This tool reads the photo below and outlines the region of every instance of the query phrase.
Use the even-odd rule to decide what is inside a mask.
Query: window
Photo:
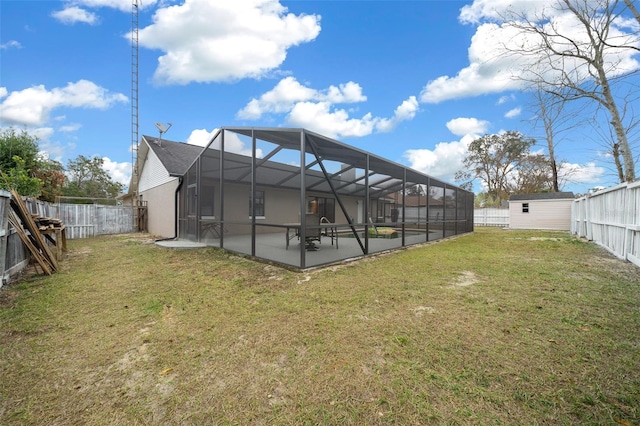
[[[523,203],[522,206],[522,213],[529,213],[529,203]]]
[[[253,208],[254,208],[256,217],[265,217],[265,195],[264,191],[260,190],[255,190],[255,200]],[[250,195],[249,212],[249,216],[252,217],[253,215],[251,201],[251,197]]]

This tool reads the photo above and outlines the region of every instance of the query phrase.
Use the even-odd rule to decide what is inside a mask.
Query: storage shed
[[[557,192],[551,193],[518,194],[511,195],[509,201],[509,227],[515,229],[527,229],[558,230],[569,231],[571,227],[571,209],[572,203],[575,198],[573,192]]]

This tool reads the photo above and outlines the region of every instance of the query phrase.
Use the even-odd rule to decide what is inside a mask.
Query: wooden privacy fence
[[[640,181],[632,183],[622,184],[573,201],[572,209],[571,233],[586,238],[605,248],[617,257],[631,262],[640,267]]]
[[[33,199],[28,199],[24,201],[29,212],[44,217],[60,219],[66,227],[66,239],[78,239],[107,234],[115,234],[136,232],[136,209],[130,206],[110,206],[91,204],[75,204],[49,203]],[[10,207],[11,194],[0,190],[0,286],[12,276],[19,272],[27,266],[29,261],[29,254],[16,231],[8,222]]]
[[[78,204],[57,204],[58,213],[56,217],[62,220],[66,226],[68,239],[75,239],[84,238],[107,234],[117,234],[135,232],[134,208],[127,206],[109,206],[89,204],[82,205]]]
[[[503,227],[509,227],[509,208],[474,208],[474,226]]]
[[[29,254],[19,236],[13,228],[9,226],[8,219],[11,208],[10,206],[11,194],[3,190],[0,190],[0,287],[13,275],[19,272],[27,266],[29,261]]]

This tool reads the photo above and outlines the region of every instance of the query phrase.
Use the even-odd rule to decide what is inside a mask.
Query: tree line
[[[104,160],[99,157],[86,157],[80,154],[76,159],[68,161],[66,168],[61,163],[41,154],[38,145],[39,139],[25,130],[19,131],[13,128],[0,130],[0,189],[8,190],[13,189],[23,196],[33,197],[50,202],[54,202],[58,196],[99,198],[114,198],[123,191],[123,187],[121,183],[113,181],[107,171],[103,169]]]
[[[483,136],[471,143],[464,164],[465,168],[457,173],[456,178],[464,187],[471,188],[474,181],[479,180],[485,189],[481,196],[491,204],[498,204],[514,193],[560,191],[563,184],[570,177],[555,153],[559,134],[580,127],[591,128],[591,133],[605,149],[619,183],[636,181],[637,156],[633,152],[637,148],[640,119],[635,112],[640,97],[637,56],[640,51],[640,15],[632,0],[556,0],[546,9],[542,7],[536,11],[513,8],[494,18],[500,29],[514,29],[523,38],[514,38],[504,43],[500,50],[526,69],[515,70],[514,76],[532,96],[535,128],[542,128],[544,136],[539,137],[547,149],[547,154],[532,154],[531,149],[537,141],[515,131]],[[553,16],[563,16],[565,25],[559,25]],[[607,123],[605,128],[600,128],[598,123]]]

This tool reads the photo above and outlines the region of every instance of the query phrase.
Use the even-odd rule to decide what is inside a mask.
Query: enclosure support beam
[[[299,172],[292,172],[291,175],[280,181],[275,184],[274,186],[280,186],[284,184],[286,182],[292,179],[299,174],[297,173]],[[301,167],[301,169],[307,170],[317,164],[317,160],[316,162],[311,163],[305,167]]]
[[[238,181],[240,181],[251,173],[255,170],[255,168],[259,167],[266,162],[284,148],[280,146],[270,152],[267,156],[263,157],[260,161],[253,165],[251,170],[242,174],[235,179]],[[252,136],[253,144],[255,145],[255,136]],[[254,158],[256,150],[254,146],[253,151],[252,150]],[[252,132],[253,135],[253,129]]]
[[[365,254],[369,253],[369,234],[370,204],[370,191],[369,186],[370,164],[370,158],[369,154],[366,154],[365,163],[366,163],[365,168],[365,203],[364,207],[365,219]]]
[[[301,243],[300,254],[300,266],[303,270],[306,266],[306,251],[305,247],[306,237],[306,169],[307,171],[306,162],[306,148],[305,144],[306,140],[306,135],[304,129],[300,133],[300,163],[301,167],[300,180],[300,239]]]
[[[317,160],[320,167],[330,188],[338,203],[345,217],[348,221],[353,234],[362,250],[363,254],[367,254],[366,249],[361,240],[352,222],[344,205],[333,184],[329,178],[329,175],[324,166],[317,153],[316,147],[313,142],[309,139],[309,146]],[[304,190],[304,186],[302,189]]]
[[[220,160],[219,173],[220,191],[219,189],[220,199],[219,203],[220,207],[220,248],[224,248],[224,229],[225,225],[224,220],[224,214],[225,210],[224,205],[224,189],[225,185],[223,184],[224,180],[224,167],[225,137],[225,132],[221,130],[220,137],[221,135],[220,144]]]
[[[256,139],[255,134],[252,128],[251,135],[252,143],[252,147],[251,168],[249,172],[251,175],[251,255],[255,257],[256,249],[256,220],[255,207],[256,185],[256,169],[257,165],[256,158]],[[273,155],[280,149],[277,149],[273,151],[270,153]],[[241,177],[239,180],[243,179]]]
[[[405,245],[405,240],[406,218],[406,188],[407,190],[406,183],[407,179],[406,174],[406,168],[404,168],[403,171],[403,180],[402,203],[402,227],[401,225],[402,233],[402,237],[401,244],[403,248]]]

